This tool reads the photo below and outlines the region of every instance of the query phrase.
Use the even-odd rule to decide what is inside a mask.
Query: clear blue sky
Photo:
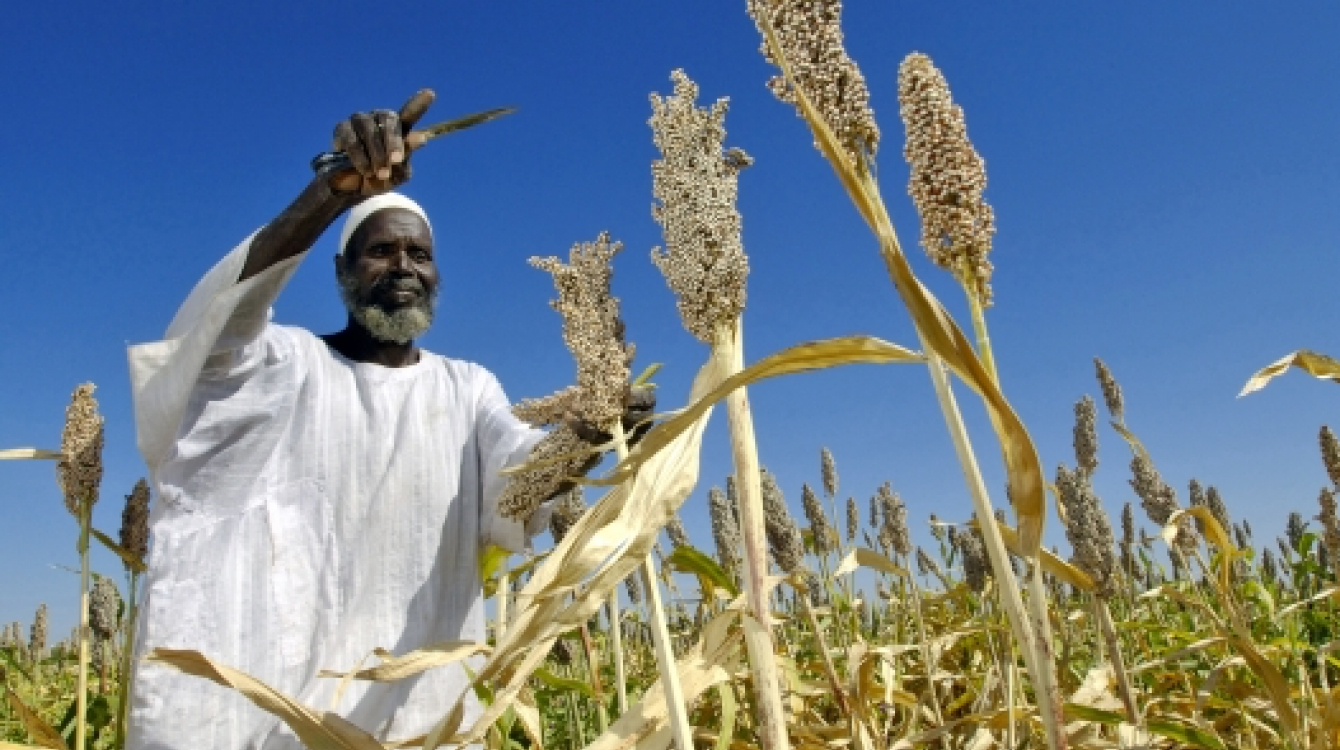
[[[397,106],[418,87],[435,87],[440,99],[429,120],[511,103],[519,115],[433,145],[419,156],[409,192],[427,206],[438,232],[445,283],[439,322],[423,343],[432,350],[485,363],[516,398],[547,394],[573,377],[546,275],[525,265],[527,256],[556,254],[607,229],[627,243],[615,281],[643,361],[664,361],[662,406],[678,406],[706,350],[681,329],[669,292],[646,256],[660,234],[650,215],[649,91],[668,92],[670,70],[684,67],[708,100],[730,96],[729,140],[757,158],[740,182],[746,247],[752,259],[746,339],[751,359],[806,339],[859,332],[916,344],[869,236],[793,111],[766,92],[767,67],[742,1],[507,3],[461,0],[401,3],[16,3],[0,28],[7,181],[0,216],[7,321],[0,332],[0,447],[57,445],[68,394],[79,381],[95,380],[108,426],[107,473],[95,524],[114,535],[124,496],[143,471],[135,448],[123,347],[157,337],[192,284],[223,253],[282,208],[307,180],[307,159],[327,146],[332,124],[356,109]],[[1234,396],[1253,370],[1298,347],[1340,353],[1334,307],[1340,237],[1340,6],[1333,3],[923,3],[852,0],[844,12],[849,50],[866,74],[885,136],[881,162],[886,198],[919,273],[958,312],[964,307],[957,287],[917,251],[918,222],[907,198],[895,85],[897,63],[912,50],[928,53],[946,74],[989,171],[988,198],[998,215],[996,301],[990,316],[1004,387],[1034,434],[1048,472],[1069,456],[1072,402],[1097,392],[1090,358],[1104,356],[1125,387],[1129,420],[1183,500],[1189,478],[1219,486],[1232,511],[1270,540],[1293,508],[1312,516],[1324,475],[1315,444],[1320,424],[1340,425],[1336,388],[1296,373],[1243,401]],[[838,458],[843,493],[865,501],[886,478],[904,496],[921,536],[928,513],[963,519],[970,506],[924,368],[860,366],[761,385],[752,391],[762,454],[798,510],[800,482],[818,483],[818,448],[827,444]],[[50,463],[0,464],[0,622],[29,621],[39,602],[50,602],[58,635],[74,621],[74,523],[63,510]],[[279,302],[277,319],[325,332],[343,323],[328,264],[334,240],[325,237]],[[731,469],[721,423],[708,432],[702,485],[683,513],[699,546],[710,548],[703,493]],[[1126,448],[1105,430],[1097,486],[1112,512],[1130,499]],[[996,453],[975,401],[960,387],[984,459]],[[94,566],[119,577],[119,564],[100,552]],[[1065,544],[1053,517],[1048,539]]]

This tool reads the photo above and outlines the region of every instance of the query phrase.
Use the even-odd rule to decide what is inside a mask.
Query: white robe
[[[137,644],[140,655],[153,647],[194,648],[320,710],[329,710],[338,680],[316,677],[320,669],[349,670],[377,646],[398,654],[440,641],[486,639],[478,556],[488,542],[516,551],[547,521],[547,509],[522,526],[497,515],[496,502],[505,480],[498,470],[523,459],[542,434],[517,421],[496,378],[478,365],[424,352],[418,364],[398,369],[346,360],[306,330],[269,323],[269,307],[296,267],[299,256],[238,284],[250,239],[221,261],[194,289],[161,341],[132,347],[129,354],[139,444],[157,491],[151,518],[152,543]],[[128,746],[140,750],[276,750],[302,747],[285,726],[232,691],[159,665],[140,664],[136,674]],[[334,710],[381,739],[402,739],[427,731],[461,695],[468,683],[464,669],[451,665],[396,684],[352,682]],[[467,726],[478,709],[470,695]]]

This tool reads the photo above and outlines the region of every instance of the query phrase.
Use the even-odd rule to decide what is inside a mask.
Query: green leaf
[[[733,597],[739,596],[739,589],[731,578],[713,558],[689,545],[683,545],[675,549],[667,559],[667,563],[674,571],[693,574],[698,578],[704,599],[710,599],[715,588],[725,589]]]
[[[1215,734],[1168,718],[1146,718],[1146,729],[1154,733],[1177,741],[1184,744],[1207,750],[1229,750]],[[1067,720],[1082,720],[1113,726],[1128,722],[1124,714],[1068,702],[1064,707]]]
[[[545,668],[540,668],[535,671],[534,676],[547,686],[558,690],[578,692],[588,697],[594,698],[593,688],[586,682],[557,675]]]
[[[30,672],[19,662],[14,653],[15,649],[11,648],[0,649],[0,657],[8,666],[24,676],[27,680],[31,682],[33,678]]]

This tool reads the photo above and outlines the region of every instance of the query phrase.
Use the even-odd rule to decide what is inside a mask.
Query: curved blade
[[[444,121],[424,128],[418,128],[405,135],[407,139],[417,139],[419,143],[410,146],[415,149],[431,139],[450,134],[482,124],[515,112],[515,107],[500,107]],[[352,169],[352,164],[344,152],[331,152],[320,153],[311,162],[312,169],[318,174],[327,175]]]
[[[442,122],[423,128],[417,128],[415,132],[420,132],[426,140],[445,135],[482,124],[515,112],[517,108],[511,107],[502,107],[488,110]]]

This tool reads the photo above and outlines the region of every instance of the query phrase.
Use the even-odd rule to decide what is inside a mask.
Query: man
[[[486,640],[478,561],[483,545],[492,543],[516,551],[544,524],[547,508],[523,524],[499,517],[495,502],[505,481],[499,470],[522,461],[544,434],[516,420],[497,380],[481,366],[431,354],[414,344],[431,322],[440,280],[430,223],[417,203],[389,191],[409,179],[410,130],[431,102],[431,92],[420,92],[402,110],[355,114],[335,128],[334,148],[349,155],[353,171],[315,179],[284,212],[226,256],[194,289],[160,342],[133,347],[130,354],[139,444],[159,494],[151,519],[153,539],[138,638],[140,652],[156,647],[190,648],[260,679],[311,707],[333,710],[382,739],[404,739],[425,732],[465,691],[466,671],[455,665],[389,684],[355,682],[335,701],[338,680],[315,677],[321,669],[351,670],[375,647],[401,653],[446,640]],[[128,743],[138,750],[299,748],[288,729],[234,692],[151,663],[137,669]],[[268,322],[270,305],[316,239],[348,210],[334,269],[349,320],[343,331],[322,336]]]

